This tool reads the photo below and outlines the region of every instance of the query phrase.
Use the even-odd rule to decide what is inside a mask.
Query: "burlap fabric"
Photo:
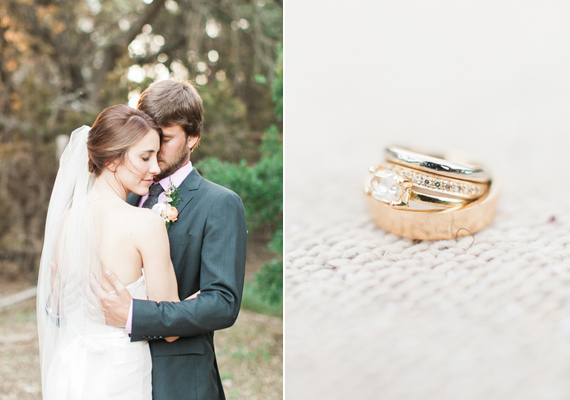
[[[530,3],[507,2],[496,9],[491,3],[458,10],[451,2],[423,5],[413,2],[417,8],[411,16],[403,6],[375,6],[370,12],[378,24],[366,28],[372,19],[361,5],[326,17],[345,21],[360,16],[358,37],[332,33],[332,24],[309,29],[303,41],[290,38],[288,55],[286,139],[285,293],[285,398],[291,399],[570,399],[570,156],[570,77],[570,25],[562,21],[570,14],[564,4],[544,11]],[[416,243],[378,229],[369,219],[362,190],[368,166],[380,163],[384,146],[395,143],[443,151],[456,149],[488,163],[501,183],[498,213],[492,225],[471,237]],[[344,83],[336,79],[341,69],[318,63],[299,63],[317,49],[324,54],[364,54],[360,70]],[[446,56],[433,62],[420,59],[413,69],[407,64],[412,58],[402,53],[426,56],[433,53]],[[365,52],[366,46],[355,39],[374,35],[376,55]],[[332,40],[323,44],[317,33],[328,27]]]

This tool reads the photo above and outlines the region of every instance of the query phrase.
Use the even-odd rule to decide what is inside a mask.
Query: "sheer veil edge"
[[[100,280],[100,264],[94,232],[93,222],[89,217],[87,197],[93,185],[95,178],[89,171],[88,161],[87,140],[90,126],[83,126],[72,132],[69,142],[60,159],[60,164],[50,200],[46,221],[44,241],[39,270],[37,296],[37,318],[42,376],[42,385],[45,391],[49,376],[57,376],[57,366],[53,366],[53,357],[58,347],[82,338],[93,322],[104,324],[104,317],[97,299],[90,290],[89,281],[91,272]],[[51,262],[57,262],[57,274],[53,285]]]

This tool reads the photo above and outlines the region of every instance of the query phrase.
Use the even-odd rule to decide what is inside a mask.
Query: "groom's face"
[[[162,173],[154,177],[155,181],[158,181],[170,175],[180,168],[188,163],[191,150],[199,138],[193,137],[187,138],[185,132],[179,124],[171,127],[161,127],[163,134],[163,139],[158,157],[158,163]]]

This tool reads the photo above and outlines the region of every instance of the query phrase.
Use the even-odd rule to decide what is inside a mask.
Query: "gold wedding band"
[[[386,149],[386,162],[379,166],[370,169],[371,176],[364,192],[369,196],[369,206],[372,218],[377,225],[389,232],[409,238],[424,240],[432,240],[447,239],[472,234],[487,226],[494,218],[498,194],[497,181],[493,180],[490,171],[481,166],[449,161],[443,158],[430,156],[400,148],[391,147]],[[394,162],[394,148],[402,158]]]

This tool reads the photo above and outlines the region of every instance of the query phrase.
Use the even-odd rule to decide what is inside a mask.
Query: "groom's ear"
[[[187,146],[190,151],[192,151],[199,141],[199,137],[197,136],[189,136],[187,140]]]

